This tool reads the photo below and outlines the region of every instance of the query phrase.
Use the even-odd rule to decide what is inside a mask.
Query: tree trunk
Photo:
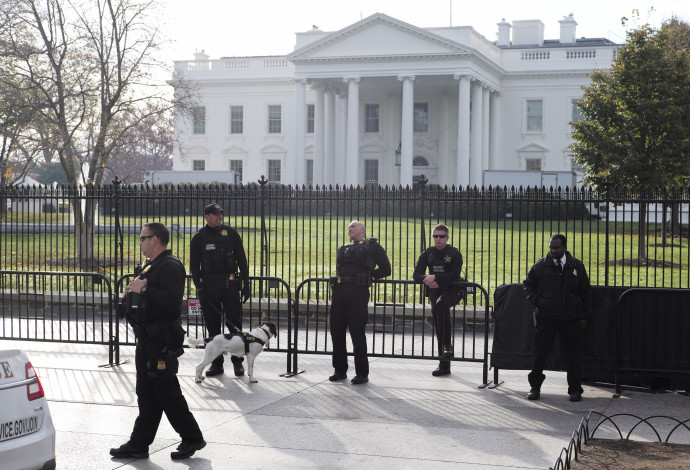
[[[673,202],[671,206],[671,217],[670,221],[671,227],[671,238],[676,237],[680,238],[681,234],[681,204],[677,202]]]
[[[662,208],[662,215],[661,238],[661,243],[662,247],[666,247],[667,245],[667,221],[668,205],[663,203]]]
[[[96,270],[96,266],[94,266],[94,216],[96,201],[88,197],[88,189],[78,190],[77,196],[72,202],[72,206],[74,214],[74,221],[75,239],[80,270],[85,271],[92,272]]]

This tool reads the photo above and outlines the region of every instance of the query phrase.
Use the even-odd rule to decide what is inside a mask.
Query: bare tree
[[[25,90],[31,90],[36,95],[34,123],[35,129],[42,129],[43,153],[57,155],[70,184],[88,189],[90,185],[101,185],[110,156],[126,139],[127,134],[142,120],[150,118],[152,113],[167,112],[175,108],[183,115],[194,106],[195,94],[192,87],[176,76],[172,80],[176,93],[172,99],[168,90],[156,83],[152,76],[156,69],[166,65],[157,62],[156,55],[163,43],[155,16],[159,6],[157,0],[4,0],[0,8],[7,39],[0,54],[14,63],[13,75]],[[90,198],[72,201],[80,262],[83,266],[93,259],[93,241],[96,201]],[[9,81],[9,75],[0,71],[0,81]],[[146,107],[151,102],[160,103],[157,107]]]

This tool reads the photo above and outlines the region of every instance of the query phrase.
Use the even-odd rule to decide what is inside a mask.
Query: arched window
[[[429,163],[427,159],[421,156],[415,156],[413,160],[413,167],[428,167]]]

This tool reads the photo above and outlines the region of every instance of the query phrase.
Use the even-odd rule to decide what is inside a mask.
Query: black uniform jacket
[[[556,264],[550,254],[536,263],[530,270],[523,284],[528,300],[536,308],[535,315],[546,318],[562,320],[587,319],[590,315],[592,307],[590,282],[582,262],[572,257],[570,253],[566,251],[566,260],[561,274]]]
[[[336,270],[339,276],[347,276],[368,271],[370,271],[373,279],[380,279],[391,275],[391,267],[390,262],[384,248],[374,239],[367,239],[361,241],[349,243],[339,248],[337,255]]]
[[[165,250],[153,260],[148,262],[143,268],[140,278],[147,279],[146,292],[142,295],[145,301],[147,316],[146,324],[168,323],[180,319],[181,305],[185,287],[186,271],[179,259],[172,255],[171,250]]]
[[[438,250],[434,245],[421,253],[415,266],[413,277],[414,281],[420,283],[426,275],[428,269],[430,274],[434,275],[440,289],[445,289],[449,283],[459,281],[463,262],[462,256],[458,249],[447,244],[442,250]]]
[[[238,269],[244,285],[248,285],[249,279],[248,263],[241,237],[237,231],[226,225],[221,225],[215,229],[206,225],[194,235],[191,242],[190,257],[190,269],[195,287],[199,288],[203,286],[202,280],[204,276],[212,276],[219,278],[229,275]],[[234,266],[228,266],[228,257],[232,259]]]

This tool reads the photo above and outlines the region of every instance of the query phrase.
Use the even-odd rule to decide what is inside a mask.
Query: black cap
[[[215,202],[204,207],[204,215],[213,214],[221,214],[224,212],[222,208],[217,204]]]

